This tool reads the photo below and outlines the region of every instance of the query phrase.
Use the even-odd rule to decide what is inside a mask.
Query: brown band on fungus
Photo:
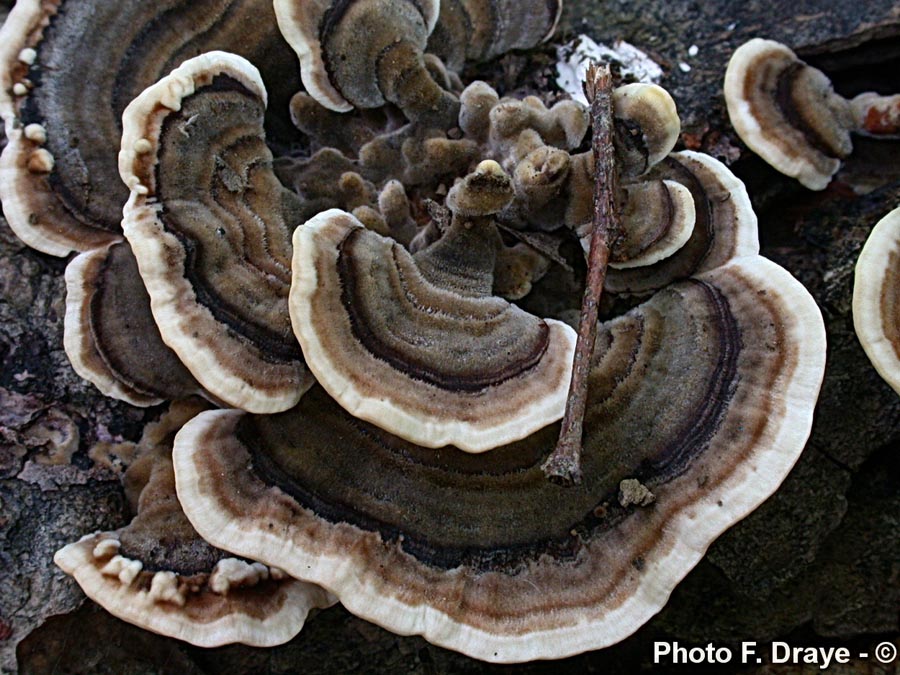
[[[625,222],[631,221],[628,225],[623,227],[617,242],[616,250],[612,255],[613,259],[629,260],[659,241],[668,229],[674,213],[675,205],[671,194],[663,181],[625,185],[623,189],[627,196],[622,216]],[[651,205],[651,209],[657,217],[645,218],[647,202]]]
[[[690,191],[695,212],[695,223],[690,238],[675,253],[649,266],[632,269],[610,269],[605,282],[605,289],[610,293],[645,295],[662,288],[670,283],[722,265],[734,258],[759,254],[757,220],[745,187],[724,164],[706,155],[690,151],[683,151],[672,154],[656,166],[646,179],[662,179],[678,182]]]
[[[609,266],[616,269],[640,267],[651,265],[676,253],[689,239],[693,232],[696,216],[693,198],[689,189],[673,180],[644,181],[625,186],[626,202],[621,216],[622,222],[621,232],[612,251]]]
[[[810,67],[801,62],[796,62],[782,71],[776,79],[776,92],[775,101],[782,114],[791,126],[799,130],[811,147],[825,156],[842,160],[848,153],[843,134],[829,137],[808,118],[810,104],[808,100],[804,100],[804,94],[808,94],[807,87],[803,86],[804,79],[808,79]]]
[[[351,419],[319,388],[310,391],[297,408],[276,418],[243,416],[235,435],[251,452],[256,473],[333,523],[348,522],[366,530],[374,530],[429,565],[448,570],[464,565],[479,571],[520,568],[549,549],[563,554],[571,544],[571,531],[591,528],[608,531],[624,514],[611,506],[601,517],[592,511],[598,504],[610,501],[623,476],[639,476],[644,483],[659,484],[680,475],[715,434],[732,400],[741,344],[740,329],[721,291],[709,283],[694,282],[696,289],[673,291],[615,324],[601,335],[602,357],[595,360],[588,414],[592,485],[570,501],[556,488],[539,485],[535,471],[552,448],[555,425],[480,458],[447,447],[438,452],[417,447],[364,422]],[[645,391],[642,379],[664,370],[664,363],[683,364],[688,356],[677,351],[700,339],[709,344],[709,360],[682,370],[680,400],[659,404],[659,391]],[[324,429],[342,429],[341,440],[354,462],[342,467],[334,463],[342,450],[322,447]],[[433,494],[403,494],[402,475],[412,491],[417,471],[444,489],[443,497]],[[661,414],[666,422],[637,439],[628,438],[640,423]],[[400,513],[394,504],[371,499],[371,495],[393,495],[405,505]],[[452,495],[453,511],[440,519],[441,499]],[[679,419],[675,406],[691,412]],[[478,512],[492,514],[480,523]],[[319,431],[309,427],[314,417]],[[371,511],[359,506],[371,503]]]
[[[779,171],[798,180],[809,189],[820,190],[826,186],[852,148],[850,134],[853,118],[849,102],[835,93],[829,80],[822,72],[804,63],[787,47],[777,42],[756,38],[739,47],[732,56],[725,75],[724,92],[730,120],[740,138],[767,162]]]
[[[886,336],[893,347],[895,355],[900,359],[900,250],[895,249],[891,253],[887,271],[885,275],[884,290],[881,305],[882,326]]]
[[[174,432],[204,407],[187,401],[176,404],[160,423],[149,425],[139,446],[140,456],[125,473],[126,492],[137,497],[137,512],[130,524],[116,531],[91,534],[57,552],[54,562],[76,579],[87,595],[118,617],[155,632],[206,647],[238,642],[259,646],[272,646],[290,640],[302,627],[311,608],[333,605],[335,599],[320,587],[295,580],[277,569],[249,560],[241,560],[204,542],[192,527],[177,501],[171,451]],[[166,437],[154,438],[156,426],[172,426]]]
[[[171,0],[161,3],[26,0],[17,4],[2,30],[0,60],[4,89],[26,80],[29,84],[25,96],[11,96],[0,104],[10,141],[0,161],[0,198],[12,227],[27,244],[57,256],[110,243],[120,232],[121,209],[128,196],[116,172],[115,157],[121,134],[121,115],[128,102],[148,86],[190,56],[218,47],[230,48],[252,59],[265,54],[265,78],[273,83],[276,112],[269,116],[270,127],[283,135],[289,133],[290,124],[281,110],[297,87],[292,55],[279,36],[270,2],[262,0]],[[17,59],[22,48],[34,50],[33,62],[25,65]]]
[[[416,4],[410,0],[335,0],[327,10],[320,25],[319,39],[322,46],[322,56],[331,82],[342,95],[357,108],[375,108],[384,105],[383,85],[373,71],[385,52],[397,45],[407,44],[421,56],[427,37],[427,28],[425,20]]]
[[[195,527],[216,544],[251,555],[329,588],[350,611],[401,634],[418,633],[433,642],[485,660],[503,662],[556,658],[609,645],[632,633],[664,604],[670,592],[719,533],[763,501],[783,479],[805,444],[824,367],[824,330],[818,308],[800,284],[782,269],[760,257],[746,257],[664,291],[623,317],[602,326],[591,377],[581,484],[563,489],[545,480],[539,464],[555,445],[557,429],[552,426],[484,455],[469,455],[452,448],[422,449],[347,415],[316,387],[294,409],[275,416],[249,416],[227,411],[204,414],[178,433],[174,456],[180,498]],[[636,479],[656,497],[651,506],[619,503],[620,484]]]
[[[263,139],[262,120],[267,96],[255,68],[239,57],[217,51],[189,60],[139,97],[126,109],[120,163],[122,178],[133,189],[122,222],[152,301],[153,313],[163,338],[207,390],[230,405],[258,412],[281,410],[291,407],[312,382],[292,333],[286,305],[290,282],[290,229],[300,220],[302,204],[295,194],[284,188],[272,172],[272,156]]]
[[[876,224],[865,243],[856,265],[852,308],[855,331],[866,353],[878,372],[893,389],[900,394],[900,207],[887,214]]]
[[[469,246],[479,231],[459,223],[455,229],[459,237],[454,246],[442,246],[443,238],[423,251],[422,271],[413,257],[397,243],[366,230],[350,215],[337,210],[322,213],[297,229],[294,236],[294,279],[290,297],[291,320],[315,378],[351,413],[425,446],[436,447],[451,443],[477,453],[523,436],[561,417],[570,370],[574,331],[559,322],[541,320],[490,294],[494,256],[483,262],[484,247]],[[436,255],[445,263],[433,266],[440,274],[458,277],[439,286],[423,272]]]
[[[172,351],[164,344],[151,313],[149,297],[138,272],[137,264],[127,243],[119,242],[112,245],[81,254],[71,261],[66,269],[66,310],[64,343],[67,354],[76,372],[96,385],[104,394],[140,406],[156,405],[165,399],[183,398],[202,391],[201,387]]]

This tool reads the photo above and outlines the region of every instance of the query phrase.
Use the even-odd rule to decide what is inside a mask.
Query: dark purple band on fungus
[[[295,230],[292,286],[289,303],[292,323],[306,361],[319,383],[350,413],[419,444],[435,448],[450,444],[470,452],[483,452],[525,436],[562,417],[571,371],[574,330],[558,321],[541,319],[491,294],[494,264],[493,246],[500,240],[489,215],[466,220],[456,215],[445,236],[414,256],[394,241],[367,230],[350,214],[334,209],[320,214]],[[472,206],[477,200],[471,195],[460,199]]]

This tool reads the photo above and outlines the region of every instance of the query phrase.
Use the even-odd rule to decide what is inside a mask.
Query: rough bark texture
[[[753,35],[783,40],[834,76],[844,94],[876,84],[884,93],[900,91],[900,7],[891,0],[845,3],[806,0],[708,3],[635,0],[626,3],[569,0],[562,27],[564,35],[584,32],[605,42],[621,37],[651,53],[668,71],[663,83],[674,95],[684,120],[683,144],[726,160],[746,182],[759,214],[764,253],[792,271],[811,291],[824,311],[829,339],[828,369],[810,444],[784,485],[765,505],[720,538],[701,563],[675,591],[665,610],[635,635],[613,648],[568,659],[564,667],[575,672],[632,673],[651,668],[655,638],[702,644],[781,638],[799,646],[847,644],[864,650],[883,639],[898,641],[900,592],[900,401],[870,366],[853,333],[850,311],[853,265],[871,225],[900,202],[896,151],[880,170],[887,185],[859,199],[839,187],[813,195],[762,164],[737,140],[725,116],[721,87],[726,62],[734,48]],[[63,262],[24,248],[0,221],[0,567],[0,669],[25,673],[352,673],[556,673],[560,664],[536,663],[509,668],[491,667],[412,638],[398,637],[355,618],[338,607],[319,613],[292,643],[268,651],[239,646],[203,651],[132,628],[82,600],[82,593],[50,562],[55,549],[89,531],[119,527],[129,518],[115,468],[94,463],[87,451],[104,442],[109,448],[138,437],[143,423],[160,411],[141,411],[107,399],[72,373],[62,348]],[[509,56],[492,68],[505,77],[505,89],[526,89],[551,78],[552,49],[534,54]],[[894,672],[870,662],[855,662],[837,672]],[[752,666],[742,672],[783,672],[774,666],[764,671]],[[0,21],[10,3],[0,1]]]

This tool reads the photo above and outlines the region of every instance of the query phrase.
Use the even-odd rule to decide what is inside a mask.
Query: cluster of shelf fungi
[[[167,4],[18,1],[0,32],[0,107],[9,140],[0,160],[0,202],[17,236],[40,252],[68,257],[65,348],[75,370],[105,394],[142,407],[173,401],[163,418],[146,429],[124,483],[136,518],[121,530],[89,534],[59,551],[55,560],[103,607],[134,624],[199,645],[276,645],[298,634],[310,610],[339,602],[361,618],[485,660],[504,662],[561,657],[617,643],[653,616],[715,538],[775,491],[805,447],[824,370],[825,332],[817,304],[788,272],[760,255],[755,218],[745,187],[721,162],[695,151],[673,152],[681,127],[673,100],[655,84],[627,83],[612,90],[610,139],[616,179],[607,188],[618,217],[602,289],[611,310],[596,325],[596,345],[581,362],[586,384],[578,481],[549,481],[545,464],[556,448],[576,357],[575,298],[552,298],[553,280],[574,275],[566,246],[587,253],[595,225],[596,157],[589,132],[596,119],[581,103],[501,98],[488,82],[461,82],[462,65],[550,39],[562,4],[476,0],[316,0],[171,0]],[[898,97],[839,98],[823,75],[774,42],[753,40],[735,53],[724,81],[732,124],[751,149],[810,189],[822,189],[852,149],[849,132],[895,137],[900,119]],[[875,228],[858,264],[853,313],[861,342],[881,375],[900,393],[900,218],[895,210]],[[305,137],[303,153],[290,146],[297,128]]]

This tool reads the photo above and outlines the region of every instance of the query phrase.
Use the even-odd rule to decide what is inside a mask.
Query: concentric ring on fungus
[[[610,645],[632,633],[664,605],[673,587],[699,561],[710,541],[769,497],[796,461],[808,435],[824,367],[825,339],[821,315],[809,294],[786,271],[760,256],[744,257],[663,290],[628,314],[602,325],[591,376],[581,486],[564,488],[547,481],[539,466],[555,444],[559,430],[553,425],[513,444],[474,456],[450,447],[436,450],[418,447],[348,415],[317,387],[306,394],[295,409],[273,416],[253,416],[230,410],[201,414],[176,436],[174,456],[178,496],[195,528],[213,544],[261,560],[331,590],[351,612],[400,634],[420,634],[433,643],[488,661],[510,662],[561,657]],[[656,497],[651,507],[623,506],[616,497],[622,480],[639,479]]]
[[[289,135],[285,105],[299,85],[299,75],[290,49],[278,33],[271,0],[171,0],[149,3],[132,0],[18,0],[0,30],[0,116],[4,118],[7,142],[0,159],[0,201],[11,228],[28,246],[59,257],[110,243],[121,235],[121,208],[129,196],[116,171],[116,155],[122,130],[121,115],[128,102],[187,58],[212,49],[228,49],[259,63],[276,104],[268,120],[270,131]]]
[[[124,210],[123,227],[151,300],[151,308],[162,337],[206,390],[229,405],[257,412],[273,412],[290,408],[313,382],[291,331],[286,302],[290,284],[290,232],[300,220],[301,199],[281,185],[271,170],[272,154],[264,142],[263,119],[267,96],[258,71],[244,59],[224,52],[211,52],[188,61],[137,97],[126,109],[119,163],[122,178],[132,191]]]
[[[294,279],[290,303],[292,320],[306,358],[318,380],[351,414],[430,448],[451,444],[472,452],[481,452],[526,436],[563,416],[576,337],[572,328],[560,322],[536,317],[491,294],[491,277],[481,289],[469,286],[463,291],[436,283],[423,273],[421,253],[418,261],[395,242],[368,231],[349,214],[335,210],[323,212],[296,230],[294,241]],[[437,267],[444,271],[467,251],[480,253],[490,247],[475,227],[460,226],[457,252],[448,254]],[[472,273],[453,275],[464,282],[476,276]]]
[[[334,605],[335,599],[322,588],[290,578],[281,571],[250,560],[242,560],[214,548],[201,539],[188,522],[176,498],[171,452],[174,431],[206,406],[195,399],[177,402],[159,421],[148,425],[138,447],[139,457],[127,469],[123,481],[136,515],[128,525],[115,531],[92,533],[58,551],[53,561],[76,580],[88,596],[116,616],[144,628],[200,646],[211,647],[237,642],[257,646],[273,646],[287,641],[300,631],[311,608]]]

